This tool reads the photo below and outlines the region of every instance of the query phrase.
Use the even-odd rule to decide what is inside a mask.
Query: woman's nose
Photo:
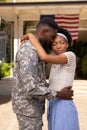
[[[57,44],[57,48],[60,48],[61,46],[58,42]]]

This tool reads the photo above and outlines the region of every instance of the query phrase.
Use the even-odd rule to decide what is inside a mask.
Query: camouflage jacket
[[[19,114],[28,116],[32,117],[36,117],[41,116],[44,112],[44,102],[46,97],[49,98],[54,98],[56,94],[56,92],[55,91],[51,91],[48,87],[47,82],[46,84],[45,73],[45,66],[44,62],[40,61],[40,60],[35,49],[29,41],[28,40],[25,44],[21,45],[18,51],[16,56],[14,68],[14,72],[12,90],[12,105],[14,112]]]

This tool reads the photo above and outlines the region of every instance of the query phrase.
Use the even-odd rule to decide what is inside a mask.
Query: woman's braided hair
[[[69,46],[71,46],[72,41],[72,37],[69,31],[66,29],[59,27],[58,29],[58,33],[62,33],[63,34],[67,37]]]

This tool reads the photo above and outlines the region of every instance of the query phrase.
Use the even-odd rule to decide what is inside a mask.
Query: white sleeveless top
[[[49,78],[49,86],[51,90],[52,90],[58,91],[65,87],[69,86],[73,86],[73,82],[75,73],[76,63],[76,57],[74,53],[70,51],[64,53],[66,56],[68,60],[69,61],[65,64],[52,64]]]

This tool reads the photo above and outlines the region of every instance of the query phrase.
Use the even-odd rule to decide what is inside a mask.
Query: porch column
[[[20,40],[23,35],[23,18],[20,14],[19,19],[19,46],[20,44]]]
[[[19,16],[17,15],[15,15],[14,20],[14,59],[15,61],[15,57],[18,49],[19,43]]]

